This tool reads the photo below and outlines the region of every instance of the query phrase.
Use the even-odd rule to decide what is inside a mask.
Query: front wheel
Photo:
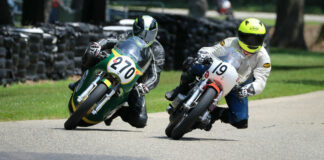
[[[178,124],[173,128],[172,132],[171,137],[176,140],[180,139],[181,137],[191,129],[198,119],[208,108],[213,101],[214,97],[217,95],[217,91],[215,89],[211,88],[207,88],[207,89],[198,103],[196,107],[195,107],[189,112],[184,114],[182,118]]]
[[[85,116],[85,115],[93,105],[101,99],[107,91],[107,88],[105,84],[100,83],[88,97],[77,109],[75,112],[73,112],[64,124],[64,128],[68,130],[75,129],[80,121],[81,121],[82,117]]]
[[[169,137],[171,137],[173,128],[176,126],[183,116],[183,112],[178,110],[176,111],[174,112],[176,113],[172,113],[174,114],[169,116],[175,116],[170,121],[166,129],[165,130],[165,134]]]

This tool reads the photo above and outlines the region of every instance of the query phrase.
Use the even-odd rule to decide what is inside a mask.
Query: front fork
[[[77,102],[79,103],[85,100],[86,98],[87,100],[88,94],[89,96],[91,92],[97,87],[99,79],[100,81],[104,75],[104,74],[102,71],[97,77],[89,86],[85,91],[80,94],[81,95],[77,97]]]
[[[191,108],[192,104],[198,97],[199,96],[201,95],[202,91],[203,91],[205,86],[206,86],[208,79],[205,79],[198,87],[198,88],[193,94],[183,105],[185,110],[189,110]]]
[[[216,106],[216,105],[223,94],[223,91],[220,91],[216,98],[215,98],[213,102],[209,107],[207,111],[203,114],[204,115],[200,117],[201,122],[205,122],[209,123],[208,122],[210,118],[209,119],[210,112],[214,110]]]
[[[120,86],[120,83],[117,83],[111,90],[111,83],[108,79],[104,79],[103,78],[105,74],[102,71],[96,78],[89,86],[85,91],[80,94],[81,95],[77,97],[77,100],[79,103],[87,99],[87,98],[91,93],[98,85],[99,84],[98,82],[103,79],[103,82],[107,87],[110,91],[104,95],[104,96],[98,103],[91,113],[94,115],[98,113],[99,110],[103,107],[106,102],[110,100],[110,99],[118,90]]]
[[[192,107],[194,102],[201,94],[204,89],[204,87],[206,84],[208,80],[206,79],[199,84],[197,90],[195,90],[191,97],[184,103],[182,104],[185,111],[189,111],[191,107]],[[180,93],[179,93],[175,99],[176,100],[173,100],[172,104],[169,105],[166,110],[167,110],[168,113],[171,114],[175,111],[179,104],[185,99],[186,99],[186,96],[185,96]]]
[[[120,83],[117,84],[111,89],[109,93],[105,94],[105,95],[99,102],[95,108],[91,113],[94,115],[98,113],[98,112],[104,105],[104,103],[105,105],[107,101],[109,101],[112,96],[116,93],[120,86]]]

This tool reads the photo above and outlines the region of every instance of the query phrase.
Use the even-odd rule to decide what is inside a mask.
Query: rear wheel
[[[173,128],[172,132],[171,137],[176,140],[180,139],[185,133],[189,132],[198,119],[208,108],[213,101],[214,98],[217,94],[216,90],[212,88],[208,88],[202,96],[196,107],[193,108],[190,112],[186,113],[182,116],[182,118],[178,124]]]
[[[77,109],[76,111],[72,113],[68,119],[64,124],[64,128],[68,130],[75,129],[80,121],[81,121],[82,117],[85,116],[85,115],[93,105],[101,99],[106,92],[107,90],[107,88],[105,84],[100,83],[88,97]]]

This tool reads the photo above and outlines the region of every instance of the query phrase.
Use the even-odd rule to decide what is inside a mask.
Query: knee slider
[[[137,118],[129,121],[129,123],[133,126],[137,128],[144,128],[146,126],[147,120],[148,119],[147,116],[143,115],[142,115]]]

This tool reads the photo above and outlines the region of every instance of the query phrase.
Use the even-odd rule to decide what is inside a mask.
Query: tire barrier
[[[16,82],[24,82],[27,80],[37,81],[43,79],[48,79],[57,80],[64,79],[70,76],[82,74],[81,67],[83,54],[91,42],[97,41],[103,38],[111,39],[111,43],[115,43],[119,39],[125,37],[132,29],[132,25],[123,25],[117,22],[111,23],[107,26],[98,26],[82,23],[68,23],[40,24],[36,26],[38,28],[19,28],[8,26],[0,26],[0,85],[4,85]],[[159,22],[159,30],[157,38],[164,47],[166,54],[165,70],[181,69],[183,60],[189,56],[194,56],[201,47],[210,46],[228,37],[236,36],[236,31],[241,21],[236,19],[228,20],[202,19],[197,19],[185,16],[177,15],[152,13],[151,15]],[[134,18],[144,13],[136,12],[130,12],[130,18]]]

